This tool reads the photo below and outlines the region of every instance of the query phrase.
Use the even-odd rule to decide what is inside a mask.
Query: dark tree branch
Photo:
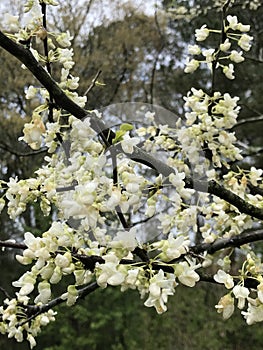
[[[217,239],[215,242],[211,243],[205,243],[197,245],[193,247],[191,247],[191,251],[192,251],[197,254],[201,253],[206,252],[209,254],[212,254],[220,250],[231,247],[240,247],[245,244],[251,243],[263,240],[263,230],[259,230],[251,232],[242,234],[228,238]]]
[[[113,93],[108,102],[108,104],[111,104],[114,100],[115,96],[116,96],[121,85],[125,78],[126,73],[128,70],[128,51],[125,45],[124,44],[124,49],[123,53],[124,59],[124,66],[121,73],[120,72],[119,78],[117,82],[114,90]]]
[[[203,271],[198,271],[198,274],[200,278],[200,281],[204,282],[211,283],[218,285],[220,285],[220,283],[216,282],[214,279],[213,275],[209,275],[202,272]],[[248,288],[256,289],[259,283],[256,279],[248,277],[247,276],[244,280],[244,286]],[[238,284],[239,280],[234,278],[234,281],[235,285]]]
[[[259,194],[259,195],[263,196],[263,188],[259,187],[257,187],[253,185],[250,183],[248,183],[248,186],[250,190],[250,193],[253,195]]]
[[[150,264],[153,270],[158,270],[162,269],[166,272],[174,273],[173,264],[184,259],[188,255],[192,256],[192,254],[197,255],[206,252],[209,254],[212,254],[220,250],[225,249],[230,247],[235,248],[239,248],[245,244],[257,242],[263,240],[263,230],[255,230],[257,231],[248,232],[235,236],[228,238],[221,238],[212,243],[202,243],[191,247],[189,252],[184,253],[177,259],[172,260],[168,263],[163,263],[157,260],[154,262],[150,261],[146,253],[143,249],[138,248],[139,252],[135,249],[133,253],[140,257],[141,261],[134,260],[128,259],[121,259],[119,264],[129,265],[144,266]],[[94,271],[96,263],[102,264],[106,263],[103,257],[95,255],[89,256],[82,254],[72,253],[73,257],[83,263],[84,267],[88,270]],[[7,241],[0,241],[0,247],[3,247],[23,250],[27,248],[26,244]]]
[[[260,208],[250,204],[240,197],[234,193],[225,188],[216,182],[216,181],[213,180],[208,182],[208,193],[209,193],[213,194],[229,203],[237,208],[242,213],[249,215],[258,219],[263,220],[263,210]]]
[[[49,74],[51,75],[51,65],[49,61],[48,54],[48,45],[47,34],[43,39],[44,53],[46,61],[46,67]],[[43,1],[41,4],[42,15],[42,21],[44,30],[47,32],[47,28],[46,13],[46,5]]]
[[[146,217],[146,218],[132,223],[132,227],[136,226],[137,225],[143,224],[147,222],[153,218],[157,216],[157,214],[154,214],[154,215],[150,217]]]
[[[160,55],[164,47],[164,43],[161,48],[158,51],[154,60],[153,64],[152,73],[151,71],[150,88],[150,103],[152,106],[154,99],[154,83],[156,71],[157,65],[159,61]]]
[[[0,247],[4,248],[21,249],[23,250],[28,248],[27,247],[24,243],[19,243],[7,240],[5,241],[0,241]]]
[[[22,322],[18,324],[21,326],[29,322],[33,319],[37,317],[39,315],[46,312],[51,309],[65,302],[66,300],[61,296],[52,300],[48,303],[40,306],[36,305],[29,305],[25,306],[27,310],[28,315],[30,315],[27,319],[22,321]],[[78,290],[78,300],[83,298],[94,291],[99,288],[99,287],[96,282],[94,282]]]
[[[31,51],[20,44],[15,43],[14,41],[10,39],[0,31],[0,46],[3,48],[25,65],[39,81],[47,90],[53,94],[53,97],[57,105],[60,106],[78,118],[83,118],[87,115],[86,111],[73,102],[60,88],[52,77],[48,73],[39,62],[37,62]]]

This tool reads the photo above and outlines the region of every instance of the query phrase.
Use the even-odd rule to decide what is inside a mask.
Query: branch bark
[[[220,250],[231,247],[239,247],[245,244],[252,243],[254,242],[263,240],[263,230],[258,230],[251,232],[242,234],[228,238],[225,238],[219,239],[212,243],[205,243],[195,246],[191,248],[192,251],[197,254],[201,253],[206,252],[209,254],[212,254]]]

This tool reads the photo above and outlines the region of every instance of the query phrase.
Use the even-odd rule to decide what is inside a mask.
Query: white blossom
[[[120,248],[127,249],[130,251],[132,251],[137,247],[138,243],[136,239],[136,228],[134,227],[128,231],[121,231],[117,232],[116,236],[113,238],[112,242],[109,243],[109,246],[113,248]]]
[[[224,52],[229,50],[231,46],[231,43],[228,38],[223,42],[225,43],[220,44],[220,50]]]
[[[253,39],[254,38],[246,34],[243,34],[238,41],[238,44],[243,50],[248,51],[250,50],[251,46],[251,42]]]
[[[133,153],[134,146],[136,146],[140,141],[141,140],[137,137],[133,137],[131,138],[127,132],[123,137],[123,140],[121,141],[121,145],[124,152],[129,154]]]
[[[71,306],[75,304],[78,298],[78,291],[75,286],[76,285],[69,285],[67,289],[66,297],[67,301],[67,306]]]
[[[206,49],[208,50],[204,50],[203,49],[202,54],[206,59],[206,62],[209,63],[210,63],[215,59],[214,54],[215,50],[213,49]]]
[[[216,308],[218,313],[222,313],[224,319],[226,319],[230,318],[234,311],[234,298],[232,298],[230,294],[226,294],[220,299],[218,304],[214,307]]]
[[[25,99],[31,99],[35,97],[38,91],[38,89],[34,87],[31,85],[30,85],[27,90],[26,93],[25,97],[27,98]]]
[[[115,254],[109,254],[102,257],[104,258],[105,262],[104,264],[96,264],[96,268],[98,276],[97,278],[97,282],[100,287],[104,288],[109,284],[114,286],[119,285],[121,285],[125,280],[127,274],[126,270],[121,269],[119,266],[119,261]]]
[[[181,283],[189,287],[194,287],[196,283],[201,279],[195,270],[201,266],[198,263],[196,266],[195,262],[188,259],[187,261],[184,261],[177,264],[174,266],[175,273]]]
[[[38,284],[38,289],[39,295],[34,299],[35,303],[36,303],[40,302],[44,304],[48,302],[50,300],[51,296],[51,290],[50,285],[47,281],[43,281]]]
[[[188,45],[188,53],[192,55],[197,55],[201,54],[201,50],[199,46],[197,45]]]
[[[255,167],[251,167],[250,171],[248,175],[250,181],[252,185],[257,186],[258,186],[258,181],[260,181],[263,173],[263,170],[261,169],[256,169]]]
[[[186,64],[186,66],[184,70],[185,73],[191,73],[193,72],[199,67],[200,63],[198,60],[192,59],[190,61],[188,57]]]
[[[227,289],[230,289],[234,287],[234,282],[232,276],[227,273],[224,271],[219,269],[215,275],[214,276],[214,280],[219,283],[223,283]]]
[[[247,311],[242,311],[242,313],[248,325],[251,325],[258,322],[262,322],[263,320],[263,304],[257,302],[252,299],[249,299]]]
[[[227,18],[228,24],[229,22],[229,27],[233,30],[237,30],[238,28],[238,21],[237,16],[228,15]]]
[[[259,301],[263,304],[263,282],[261,282],[257,287],[257,292]]]
[[[156,274],[150,279],[149,284],[150,282],[149,289],[149,296],[147,300],[146,300],[144,304],[145,306],[150,307],[154,306],[158,314],[159,313],[160,314],[166,311],[167,309],[166,303],[169,295],[173,295],[174,293],[174,288],[176,284],[174,275],[170,274],[166,277],[163,271],[164,270],[159,270],[157,274]]]
[[[250,31],[250,25],[245,25],[241,23],[238,23],[237,29],[242,32],[246,32]]]
[[[229,66],[224,66],[223,68],[223,72],[227,78],[231,80],[235,78],[234,73],[234,68],[233,64],[229,64]]]
[[[234,285],[233,292],[234,296],[238,299],[238,307],[239,309],[243,309],[245,305],[245,302],[249,295],[249,289],[245,287],[240,285],[236,285],[235,287]]]
[[[19,280],[12,283],[12,284],[14,287],[18,287],[20,288],[19,293],[21,296],[25,296],[31,293],[34,289],[36,278],[31,272],[26,272],[25,274],[21,276]]]
[[[232,50],[230,56],[229,55],[230,60],[236,63],[240,63],[240,62],[244,61],[244,57],[242,56],[242,52],[243,51],[239,52],[235,50]]]
[[[209,29],[205,28],[207,27],[207,25],[203,25],[200,29],[196,29],[195,32],[195,36],[197,41],[204,41],[209,35]]]
[[[56,37],[56,40],[60,46],[64,47],[62,48],[69,47],[71,45],[71,41],[73,38],[73,36],[70,36],[70,32],[69,31],[65,31],[67,32],[62,33]]]
[[[170,233],[167,240],[162,240],[153,244],[153,248],[154,247],[161,250],[163,252],[160,254],[160,258],[164,261],[170,261],[179,257],[183,254],[184,254],[188,251],[188,247],[190,243],[190,241],[185,239],[184,236],[179,236],[175,238],[174,238],[172,233]]]

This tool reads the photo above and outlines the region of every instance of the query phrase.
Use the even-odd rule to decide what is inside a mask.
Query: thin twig
[[[263,115],[258,115],[260,116],[254,117],[238,120],[237,123],[232,127],[234,128],[238,127],[242,125],[251,123],[262,122],[263,120]]]
[[[0,291],[5,295],[6,299],[7,297],[10,301],[11,297],[7,291],[2,287],[0,285]]]
[[[155,10],[154,17],[155,23],[160,39],[161,45],[158,51],[154,60],[151,76],[150,85],[150,103],[152,106],[154,99],[154,83],[157,65],[159,61],[160,55],[163,50],[165,46],[165,40],[163,35],[161,31],[157,15],[157,10]]]
[[[7,145],[2,143],[0,143],[0,148],[18,157],[23,157],[34,156],[42,153],[46,153],[47,152],[47,148],[45,147],[35,151],[23,153],[24,152],[19,152],[13,149]]]
[[[91,84],[90,85],[87,89],[84,94],[84,96],[87,96],[93,88],[94,88],[99,77],[102,72],[102,70],[98,70],[95,76],[92,80]]]
[[[245,55],[244,58],[251,61],[258,63],[263,63],[263,60],[258,59]]]

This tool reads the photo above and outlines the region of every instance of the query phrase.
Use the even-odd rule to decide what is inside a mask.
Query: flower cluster
[[[247,306],[247,311],[241,311],[249,325],[263,321],[263,291],[262,268],[262,264],[258,257],[249,252],[243,266],[241,280],[238,282],[234,281],[233,277],[228,273],[220,269],[214,276],[216,282],[224,284],[226,288],[231,291],[222,297],[221,297],[217,305],[215,306],[218,312],[221,313],[224,319],[231,317],[235,308],[235,300],[237,300],[237,305],[238,309],[243,310]],[[251,289],[245,285],[250,283],[245,281],[247,280],[252,281],[254,292],[251,292]]]
[[[186,119],[186,126],[181,128],[178,132],[178,138],[187,157],[194,163],[199,163],[200,150],[211,152],[211,160],[216,167],[221,167],[223,162],[230,160],[238,160],[242,159],[239,149],[234,145],[236,138],[233,132],[226,131],[235,125],[240,108],[237,104],[238,97],[232,97],[226,92],[223,96],[219,91],[210,96],[200,89],[192,88],[185,99],[185,108],[188,110],[185,115]]]
[[[24,333],[27,333],[26,339],[29,343],[31,349],[36,346],[36,342],[35,337],[41,332],[41,328],[49,324],[50,322],[55,321],[55,317],[56,313],[52,310],[48,310],[47,312],[44,312],[34,318],[29,324],[28,322],[24,323],[28,317],[24,312],[25,308],[21,306],[23,303],[28,310],[33,306],[27,305],[29,297],[23,297],[25,298],[11,299],[12,300],[6,299],[4,301],[4,305],[0,307],[0,314],[2,321],[0,324],[0,334],[8,334],[9,339],[10,338],[14,337],[17,342],[22,342],[24,339]]]
[[[205,63],[210,69],[213,69],[221,67],[223,72],[228,79],[235,79],[233,62],[237,64],[244,61],[243,52],[235,49],[231,49],[233,42],[237,42],[238,47],[242,49],[246,52],[250,50],[253,37],[252,37],[245,33],[250,30],[250,25],[245,25],[239,22],[236,16],[228,15],[224,24],[223,29],[225,39],[220,44],[217,49],[203,49],[198,45],[189,45],[188,50],[189,54],[198,57],[190,59],[188,56],[185,69],[185,73],[192,73],[199,67],[201,63]],[[196,41],[199,42],[205,41],[211,33],[216,33],[221,34],[221,30],[208,29],[207,25],[203,25],[200,29],[196,29],[195,33]],[[230,64],[221,63],[227,60],[230,60]]]
[[[23,180],[18,181],[17,177],[15,178],[10,178],[9,181],[4,185],[8,188],[5,193],[5,196],[8,202],[7,204],[8,208],[8,213],[11,218],[14,219],[26,210],[27,204],[36,200],[36,198],[40,197],[39,185],[39,181],[34,178]]]
[[[103,256],[106,264],[98,264],[97,262],[95,273],[96,273],[97,283],[104,289],[108,284],[114,286],[120,285],[122,291],[129,289],[137,289],[143,299],[147,294],[148,297],[144,304],[146,307],[154,307],[158,313],[164,313],[167,309],[166,304],[168,300],[168,296],[174,294],[176,286],[180,283],[192,288],[198,282],[200,278],[198,274],[195,270],[201,266],[195,263],[195,261],[189,258],[183,261],[169,265],[173,268],[174,273],[164,272],[165,269],[160,268],[158,272],[152,269],[149,270],[143,266],[137,267],[135,263],[134,266],[122,265],[115,254],[110,253]],[[181,255],[178,251],[184,251],[184,243],[180,246],[178,239],[177,242],[177,248],[172,247],[171,249],[176,253],[171,256],[177,256]],[[167,250],[168,246],[164,247],[156,246],[151,246],[151,250],[163,251]],[[158,264],[159,259],[161,258],[160,254],[150,262],[153,264]]]
[[[32,348],[35,344],[34,338],[40,330],[40,326],[44,326],[54,319],[54,312],[50,310],[36,317],[29,327],[27,320],[29,310],[30,312],[29,296],[37,286],[38,293],[33,301],[40,307],[48,304],[52,296],[52,285],[59,283],[63,276],[73,274],[76,283],[68,286],[67,291],[60,297],[66,300],[68,306],[74,305],[78,298],[78,287],[87,284],[94,278],[100,287],[104,288],[108,285],[120,286],[123,291],[129,288],[138,290],[142,297],[148,296],[145,305],[149,307],[154,306],[159,314],[167,310],[166,304],[169,295],[173,295],[178,282],[191,287],[199,280],[199,275],[194,271],[201,266],[189,257],[171,265],[174,270],[174,274],[165,272],[161,268],[157,271],[153,270],[151,265],[156,264],[160,261],[166,261],[175,259],[187,253],[189,242],[182,237],[173,238],[170,234],[168,241],[162,241],[158,244],[151,245],[149,249],[157,254],[150,264],[148,268],[143,264],[123,264],[121,260],[126,257],[133,260],[133,253],[138,244],[135,227],[128,232],[119,231],[112,240],[109,236],[105,246],[100,245],[95,241],[85,240],[75,231],[64,223],[56,222],[40,237],[36,237],[30,233],[26,232],[24,241],[27,247],[24,251],[22,256],[18,255],[17,260],[21,263],[26,265],[34,263],[30,271],[25,272],[17,281],[13,282],[14,287],[19,288],[15,299],[5,301],[6,306],[1,307],[0,312],[2,316],[1,333],[8,333],[9,337],[15,337],[17,341],[23,341],[23,331],[27,332],[27,336]],[[81,260],[78,256],[90,258],[94,256],[102,258],[102,262],[97,262],[93,271],[85,269],[85,260]]]
[[[68,97],[80,106],[84,107],[87,100],[87,96],[79,96],[77,92],[79,78],[73,76],[70,72],[75,63],[73,59],[73,50],[70,46],[73,38],[67,30],[65,33],[55,33],[47,31],[43,26],[43,14],[41,10],[41,3],[54,6],[58,5],[57,1],[49,0],[40,2],[37,0],[28,0],[24,7],[26,13],[19,23],[19,16],[13,16],[7,13],[5,15],[5,24],[6,30],[17,32],[14,34],[9,34],[9,36],[18,42],[27,46],[36,59],[44,65],[48,62],[49,66],[56,64],[61,65],[61,75],[59,85]],[[26,92],[26,99],[41,98],[43,102],[41,106],[35,108],[32,114],[32,118],[31,122],[24,125],[24,136],[20,139],[25,141],[32,149],[36,150],[44,146],[49,147],[49,152],[54,152],[57,146],[54,135],[60,133],[60,123],[63,113],[59,110],[54,110],[52,123],[56,122],[56,128],[50,131],[50,124],[48,129],[44,126],[48,117],[49,101],[49,94],[46,89],[29,86]],[[42,43],[46,39],[48,48],[47,57],[43,56],[38,53],[38,45]],[[52,137],[53,141],[50,145],[50,132],[52,132]],[[33,47],[34,43],[33,38],[36,38],[36,47]]]

